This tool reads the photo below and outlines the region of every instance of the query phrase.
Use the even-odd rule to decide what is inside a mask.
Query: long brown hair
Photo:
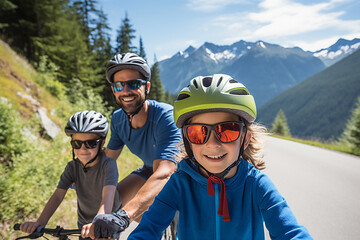
[[[261,170],[265,169],[265,163],[263,159],[264,155],[264,140],[263,136],[267,134],[267,130],[266,127],[260,124],[256,123],[251,123],[253,124],[247,124],[247,128],[251,135],[250,143],[244,151],[242,157],[247,161],[253,165],[258,169]]]

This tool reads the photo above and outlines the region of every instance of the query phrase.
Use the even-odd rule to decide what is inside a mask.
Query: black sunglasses
[[[122,91],[124,88],[126,84],[131,90],[138,89],[142,86],[140,85],[146,85],[147,81],[142,79],[132,79],[134,80],[124,81],[120,81],[112,83],[113,88],[115,92],[118,91]]]
[[[75,149],[80,149],[83,143],[84,145],[87,149],[91,149],[96,148],[99,142],[103,140],[101,139],[97,139],[95,140],[88,140],[84,141],[76,140],[71,140],[71,146]]]

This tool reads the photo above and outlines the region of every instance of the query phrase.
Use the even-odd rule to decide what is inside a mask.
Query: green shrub
[[[273,121],[271,132],[284,136],[291,136],[287,121],[286,117],[282,109],[280,109],[276,117],[275,118],[274,123]]]
[[[48,56],[45,56],[45,55],[40,57],[40,61],[37,67],[38,73],[39,71],[39,76],[36,80],[39,84],[47,90],[54,96],[60,99],[64,99],[66,94],[66,89],[64,85],[60,82],[57,79],[57,73],[59,69],[59,67],[57,66],[48,59]]]
[[[111,109],[106,108],[103,98],[98,94],[96,93],[91,89],[86,89],[83,84],[79,79],[73,79],[71,82],[72,87],[69,89],[68,94],[68,98],[71,103],[74,110],[74,112],[86,110],[94,110],[101,113],[106,116],[109,117],[111,113]],[[110,118],[107,119],[110,120]]]
[[[64,140],[64,136],[59,136],[51,142],[39,139],[35,140],[23,134],[23,129],[31,127],[20,121],[20,114],[13,109],[10,104],[0,103],[0,150],[2,159],[9,159],[6,161],[2,161],[0,165],[0,172],[1,176],[0,181],[0,222],[12,223],[23,220],[32,214],[38,214],[43,207],[47,200],[55,189],[61,173],[70,157],[66,154],[70,148],[68,142]]]
[[[355,152],[359,154],[360,152],[360,96],[357,100],[355,107],[352,112],[352,114],[346,125],[346,127],[340,141],[349,145]]]
[[[0,162],[4,164],[10,165],[13,161],[14,157],[19,156],[23,152],[27,150],[27,145],[23,136],[21,133],[21,121],[20,115],[14,108],[12,103],[8,101],[4,98],[0,102]]]

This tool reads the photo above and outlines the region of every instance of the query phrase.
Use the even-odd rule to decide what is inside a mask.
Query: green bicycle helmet
[[[177,97],[177,99],[174,104],[174,119],[177,127],[182,128],[187,119],[188,119],[197,114],[208,112],[217,112],[221,111],[234,113],[247,121],[247,122],[252,123],[256,118],[256,105],[253,97],[245,86],[232,78],[231,76],[223,74],[215,74],[211,76],[199,76],[191,80],[189,85],[181,90]]]

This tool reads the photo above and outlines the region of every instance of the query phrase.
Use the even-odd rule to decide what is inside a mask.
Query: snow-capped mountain
[[[212,43],[206,42],[198,48],[189,47],[185,51],[177,53],[172,57],[159,62],[160,74],[164,87],[172,93],[178,93],[183,87],[187,85],[192,78],[201,75],[205,76],[217,73],[228,74],[246,85],[257,100],[257,104],[261,105],[279,93],[283,91],[325,68],[321,60],[306,52],[298,48],[284,48],[278,45],[267,43],[262,41],[254,42],[239,41],[230,45],[216,45]]]
[[[178,53],[173,56],[174,59],[174,57],[187,58],[193,51],[197,50],[192,46],[190,45],[187,49],[183,51],[179,51]]]
[[[323,61],[326,66],[329,66],[337,62],[347,56],[351,54],[355,51],[360,47],[360,40],[359,38],[355,38],[352,40],[348,40],[341,38],[336,42],[336,43],[327,48],[322,49],[314,52],[309,52],[312,54],[316,57],[320,58]]]

